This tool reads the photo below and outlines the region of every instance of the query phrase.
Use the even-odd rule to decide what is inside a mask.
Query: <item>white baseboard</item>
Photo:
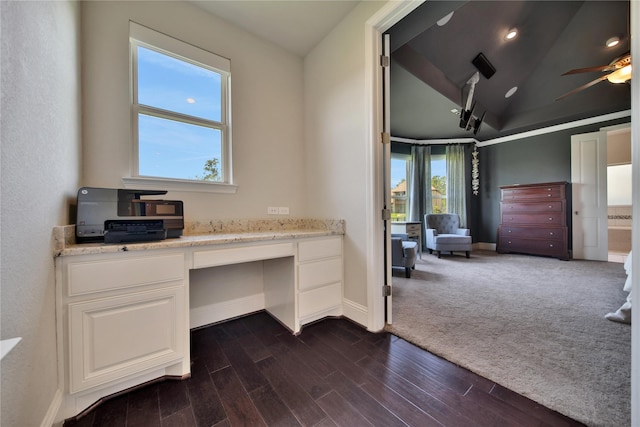
[[[497,244],[495,243],[477,242],[472,245],[472,249],[487,250],[495,251],[496,249]]]
[[[347,299],[343,297],[343,315],[347,318],[367,328],[368,328],[368,309],[367,307]]]
[[[62,421],[56,423],[56,418],[61,406],[63,398],[62,390],[57,389],[55,393],[51,403],[46,413],[44,418],[41,423],[41,427],[51,427],[62,426]]]
[[[205,306],[190,309],[190,329],[207,325],[251,313],[257,311],[265,309],[265,303],[264,294],[263,293]]]

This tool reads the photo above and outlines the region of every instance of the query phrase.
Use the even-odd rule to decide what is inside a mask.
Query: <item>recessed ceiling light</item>
[[[507,32],[505,36],[505,40],[512,40],[517,37],[518,33],[517,29],[516,28],[512,28]]]
[[[438,26],[443,26],[447,24],[453,16],[454,12],[453,11],[436,22]]]
[[[610,37],[606,42],[606,46],[610,48],[615,46],[619,44],[620,43],[620,39],[617,37]]]
[[[505,98],[508,98],[512,96],[518,89],[518,87],[516,86],[508,90],[506,94],[505,93]]]

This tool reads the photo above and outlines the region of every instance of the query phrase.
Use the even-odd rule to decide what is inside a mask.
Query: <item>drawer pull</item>
[[[551,217],[549,217],[549,221],[552,221],[554,219]]]
[[[548,209],[552,209],[552,205],[547,206],[550,208]]]
[[[550,236],[553,236],[555,234],[553,232],[549,232]]]
[[[548,194],[548,197],[552,197],[552,194]]]
[[[512,231],[513,230],[508,230],[508,233],[511,233]]]
[[[553,244],[549,244],[549,247],[552,248],[553,248]]]
[[[513,242],[509,241],[508,240],[508,244],[511,244]]]

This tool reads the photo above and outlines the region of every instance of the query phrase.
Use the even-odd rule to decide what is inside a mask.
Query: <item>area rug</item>
[[[393,324],[387,327],[388,331],[533,400],[590,426],[617,426],[630,425],[631,326],[605,320],[604,314],[614,311],[625,301],[626,294],[622,289],[626,276],[622,264],[580,260],[562,261],[550,258],[525,255],[499,254],[492,251],[473,251],[470,259],[458,255],[438,257],[424,253],[410,279],[393,276]]]

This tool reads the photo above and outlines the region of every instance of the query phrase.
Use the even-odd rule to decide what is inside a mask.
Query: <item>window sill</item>
[[[165,190],[195,192],[219,193],[226,194],[235,194],[237,191],[237,185],[202,181],[189,181],[168,179],[144,177],[127,177],[122,179],[125,188],[134,189],[144,189]]]

